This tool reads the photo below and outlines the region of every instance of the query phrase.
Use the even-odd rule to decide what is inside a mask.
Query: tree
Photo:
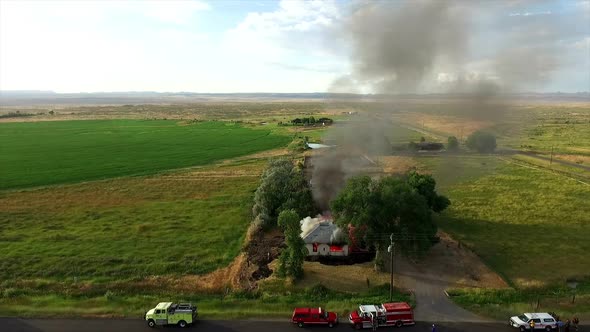
[[[285,209],[295,209],[301,218],[311,215],[313,215],[317,212],[310,188],[303,175],[302,170],[294,167],[291,160],[287,159],[274,159],[269,162],[269,166],[265,171],[262,176],[261,182],[254,195],[254,201],[253,212],[255,219],[259,221],[263,227],[268,228],[276,225],[278,214]]]
[[[278,217],[278,224],[284,232],[287,248],[284,249],[279,258],[278,272],[279,276],[289,276],[295,279],[297,279],[303,276],[303,265],[307,250],[304,242],[300,235],[301,231],[300,221],[300,217],[294,209],[282,210]]]
[[[437,228],[432,218],[432,211],[439,212],[445,209],[450,202],[446,197],[435,194],[435,182],[430,175],[424,175],[413,172],[403,177],[386,177],[376,180],[366,176],[353,177],[347,183],[345,187],[332,203],[332,210],[335,221],[341,228],[347,229],[350,225],[354,231],[352,235],[359,243],[362,239],[368,244],[374,245],[377,252],[376,262],[380,262],[379,255],[389,242],[389,235],[393,233],[400,240],[396,246],[406,255],[423,256],[431,246],[433,237],[436,233]]]
[[[448,137],[447,149],[451,151],[455,151],[458,150],[459,146],[459,143],[456,137],[455,136],[452,136]]]
[[[421,195],[425,198],[430,209],[437,213],[442,211],[447,208],[450,204],[450,200],[446,197],[438,194],[435,189],[436,185],[436,181],[434,179],[431,175],[424,174],[420,174],[415,171],[410,171],[407,176],[407,183],[413,188]]]
[[[489,133],[480,131],[476,131],[469,136],[466,141],[466,146],[472,150],[476,150],[481,153],[490,153],[494,151],[496,147],[496,140],[495,136]]]

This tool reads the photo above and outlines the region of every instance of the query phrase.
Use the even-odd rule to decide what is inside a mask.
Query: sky
[[[0,90],[51,90],[56,92],[157,91],[218,93],[227,92],[398,92],[394,86],[391,91],[377,87],[376,81],[384,81],[379,72],[367,76],[362,67],[367,66],[366,60],[380,62],[379,57],[397,57],[399,53],[380,53],[379,47],[367,57],[365,46],[379,25],[364,26],[361,35],[352,22],[365,7],[388,7],[386,21],[402,20],[409,6],[418,11],[422,1],[52,1],[0,0]],[[453,30],[462,38],[460,56],[453,52],[434,53],[427,66],[420,68],[419,82],[403,91],[416,93],[446,92],[448,83],[462,81],[460,78],[519,81],[511,85],[517,91],[562,92],[590,91],[590,1],[567,0],[432,0],[451,4],[450,15],[460,15],[465,24]],[[411,39],[415,28],[403,33],[404,25],[398,25],[391,35]],[[378,40],[379,43],[394,45],[400,41],[399,37]],[[404,71],[395,68],[386,78],[395,80]],[[508,58],[512,66],[497,66]],[[449,54],[453,53],[453,61],[448,61]],[[446,30],[444,25],[433,30]],[[460,18],[452,16],[448,23]]]

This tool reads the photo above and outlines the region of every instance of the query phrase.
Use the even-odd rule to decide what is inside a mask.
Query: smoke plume
[[[335,145],[335,149],[314,157],[312,185],[314,196],[322,209],[327,210],[330,202],[343,186],[347,178],[360,173],[366,165],[362,157],[389,153],[391,148],[384,138],[392,128],[390,112],[400,108],[399,94],[411,94],[428,92],[447,93],[453,96],[441,96],[440,103],[433,103],[438,108],[449,109],[464,117],[497,121],[510,110],[510,105],[504,97],[511,92],[546,83],[561,64],[559,57],[560,46],[558,37],[566,34],[575,35],[577,18],[570,20],[550,12],[527,12],[527,6],[537,6],[539,3],[524,1],[518,3],[479,1],[418,0],[412,1],[354,2],[351,14],[339,29],[342,39],[347,40],[351,48],[351,72],[335,80],[329,90],[333,92],[347,92],[368,91],[381,94],[381,103],[368,103],[359,99],[356,104],[366,111],[330,131],[326,138],[328,144]]]

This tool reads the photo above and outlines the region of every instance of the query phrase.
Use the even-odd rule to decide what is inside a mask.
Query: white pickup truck
[[[531,327],[534,322],[534,330],[539,330],[552,331],[557,329],[557,322],[554,317],[547,313],[524,313],[524,314],[517,316],[510,317],[509,324],[511,327],[518,328],[522,332],[531,331]]]

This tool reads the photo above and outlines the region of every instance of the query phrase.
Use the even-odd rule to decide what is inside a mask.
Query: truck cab
[[[183,328],[193,323],[198,315],[197,311],[197,307],[189,303],[180,303],[178,304],[170,302],[162,302],[145,313],[144,318],[147,322],[149,327],[154,327],[157,325],[163,326],[164,325],[177,325],[182,328]]]

